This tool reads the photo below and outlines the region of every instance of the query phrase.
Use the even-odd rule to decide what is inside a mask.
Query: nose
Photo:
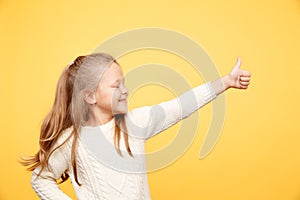
[[[128,94],[128,90],[125,86],[123,87],[122,88],[121,93],[124,94]]]

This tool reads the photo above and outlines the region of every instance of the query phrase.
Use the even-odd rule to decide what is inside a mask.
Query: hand
[[[241,60],[238,56],[237,62],[228,76],[228,81],[229,87],[233,88],[242,89],[247,89],[250,83],[250,81],[251,73],[248,71],[240,69],[241,61]]]

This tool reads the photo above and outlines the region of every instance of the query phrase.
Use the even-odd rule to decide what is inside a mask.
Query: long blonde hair
[[[24,166],[28,166],[28,170],[32,171],[39,166],[42,167],[40,173],[48,164],[49,158],[53,152],[65,144],[71,138],[73,138],[71,152],[71,158],[72,166],[76,183],[80,185],[77,175],[76,152],[81,127],[88,118],[89,114],[89,108],[84,98],[84,90],[94,91],[97,89],[100,79],[107,67],[108,67],[114,62],[118,64],[116,60],[110,55],[105,53],[95,53],[88,55],[77,57],[74,61],[64,69],[59,79],[56,90],[55,100],[52,109],[45,118],[41,126],[40,132],[39,149],[37,153],[33,156],[28,158],[22,158],[21,162]],[[116,151],[122,156],[120,149],[120,125],[123,131],[126,149],[129,154],[133,156],[129,147],[127,130],[124,119],[124,114],[119,114],[114,116],[115,118],[115,122],[114,143]],[[68,138],[60,145],[54,148],[53,148],[63,131],[72,126],[72,132]],[[68,179],[69,175],[66,172],[62,174],[60,184]]]

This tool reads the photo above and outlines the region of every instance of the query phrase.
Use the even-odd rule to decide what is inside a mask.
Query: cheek
[[[109,90],[102,90],[102,91],[97,93],[97,103],[99,103],[101,105],[106,106],[111,104],[113,92]]]
[[[115,102],[113,103],[118,102],[119,98],[120,100],[121,95],[120,91],[118,89],[114,89],[116,90],[113,90],[111,95],[112,101]]]
[[[121,94],[117,89],[108,89],[110,90],[106,90],[98,93],[98,98],[97,102],[98,102],[102,105],[106,107],[109,106],[111,106],[118,103],[119,98],[120,100]]]

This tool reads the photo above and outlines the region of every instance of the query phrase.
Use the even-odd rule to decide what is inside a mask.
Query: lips
[[[124,99],[120,99],[119,102],[127,102],[126,98]]]

